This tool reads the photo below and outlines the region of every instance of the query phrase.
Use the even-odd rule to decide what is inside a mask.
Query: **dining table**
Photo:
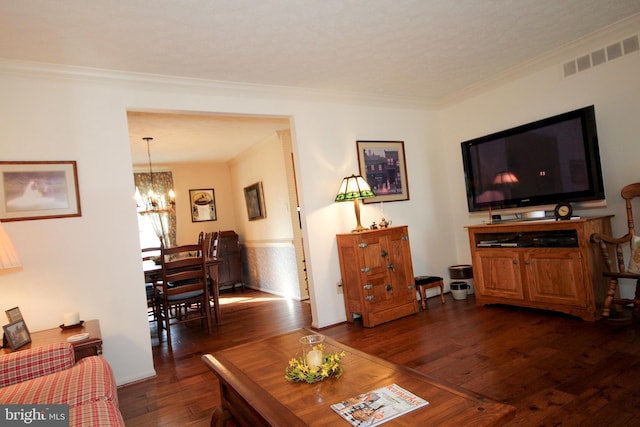
[[[214,257],[207,257],[205,261],[207,273],[207,275],[212,285],[211,291],[214,304],[214,315],[216,324],[219,324],[221,320],[221,312],[219,302],[219,265],[223,262],[222,258]],[[145,277],[145,283],[151,283],[156,284],[162,281],[162,265],[151,261],[143,261],[143,269]]]

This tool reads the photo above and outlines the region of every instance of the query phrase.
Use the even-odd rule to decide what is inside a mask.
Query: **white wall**
[[[121,93],[101,83],[77,81],[61,78],[41,78],[16,75],[0,75],[0,116],[4,124],[0,127],[0,150],[3,160],[77,160],[82,217],[12,222],[4,225],[15,245],[23,264],[22,270],[3,273],[0,277],[0,299],[3,309],[18,305],[30,330],[53,328],[61,324],[64,311],[79,311],[82,319],[99,319],[104,343],[104,356],[113,367],[118,383],[133,381],[154,374],[148,325],[136,222],[130,150],[127,143],[126,106]]]
[[[231,181],[230,185],[232,189],[237,220],[237,230],[242,242],[263,241],[292,241],[293,235],[289,205],[288,191],[282,143],[276,133],[272,136],[236,158],[230,162]],[[266,218],[249,221],[244,196],[244,188],[261,181],[264,195]]]

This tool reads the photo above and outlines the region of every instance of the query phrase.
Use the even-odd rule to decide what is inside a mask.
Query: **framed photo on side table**
[[[217,220],[214,189],[195,189],[193,190],[189,190],[191,206],[192,222],[213,221]]]
[[[24,320],[19,320],[3,326],[4,332],[4,336],[8,344],[12,350],[16,350],[21,347],[31,342],[31,337]]]
[[[19,320],[23,320],[23,318],[20,310],[19,307],[15,307],[5,311],[5,313],[9,322],[11,323],[15,322]]]
[[[13,221],[82,216],[78,186],[77,167],[75,161],[17,161],[13,162],[0,162],[0,221]]]
[[[360,140],[356,142],[357,147],[360,175],[364,177],[376,195],[376,197],[362,199],[363,203],[370,203],[409,200],[409,192],[404,147],[404,141],[364,141]]]

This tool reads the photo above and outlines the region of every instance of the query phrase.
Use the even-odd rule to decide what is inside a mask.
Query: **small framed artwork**
[[[191,206],[191,210],[192,222],[213,221],[217,220],[214,189],[192,189],[194,190],[189,190]]]
[[[4,331],[4,335],[6,339],[8,344],[12,350],[16,350],[21,347],[31,342],[30,335],[24,320],[19,320],[3,326]]]
[[[409,200],[409,193],[404,146],[404,141],[364,141],[360,140],[356,142],[357,147],[360,175],[364,177],[376,195],[376,197],[362,199],[364,203],[387,202]]]
[[[34,162],[22,161],[15,162],[0,162],[0,221],[14,221],[81,216],[81,210],[78,186],[77,167],[75,161],[38,161]]]
[[[258,182],[244,188],[244,192],[248,216],[249,221],[266,218],[266,213],[262,186],[262,182]]]
[[[23,320],[19,307],[15,307],[5,311],[5,313],[9,322],[12,323],[19,320]]]

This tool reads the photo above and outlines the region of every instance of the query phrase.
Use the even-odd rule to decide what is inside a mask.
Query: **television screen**
[[[580,109],[461,143],[469,211],[551,205],[561,202],[572,202],[604,199],[604,191],[597,137],[594,106]]]

